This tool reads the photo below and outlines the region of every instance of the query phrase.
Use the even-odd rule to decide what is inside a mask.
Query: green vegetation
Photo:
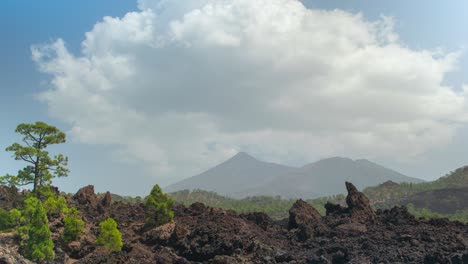
[[[20,160],[29,164],[26,167],[19,171],[17,176],[7,175],[0,178],[0,183],[18,186],[23,186],[33,184],[33,192],[35,193],[38,187],[43,185],[50,184],[52,179],[56,177],[64,177],[68,175],[67,163],[69,159],[61,154],[51,157],[46,149],[50,145],[63,143],[67,140],[65,134],[55,127],[42,122],[37,122],[33,124],[22,124],[18,125],[15,131],[23,136],[22,140],[24,144],[15,143],[5,149],[14,153],[15,160]]]
[[[57,195],[55,191],[49,186],[40,186],[38,189],[37,195],[46,201],[43,204],[49,218],[57,218],[64,214],[63,222],[64,220],[64,233],[62,239],[66,242],[72,241],[76,239],[83,233],[84,229],[84,223],[79,214],[78,210],[75,208],[69,208],[65,197]]]
[[[76,208],[72,208],[66,216],[65,215],[64,222],[64,233],[62,237],[62,238],[65,242],[69,242],[75,240],[80,237],[83,233],[84,229],[84,223],[82,219],[81,219],[78,211]]]
[[[239,213],[260,212],[266,213],[274,219],[280,219],[288,217],[288,211],[296,200],[294,199],[283,199],[279,196],[274,197],[268,196],[255,196],[239,200],[219,195],[217,193],[200,190],[189,191],[189,190],[180,191],[171,193],[168,195],[177,202],[186,206],[188,206],[195,202],[201,202],[211,207],[217,207],[229,210],[233,210]],[[343,204],[345,200],[345,195],[337,195],[335,196],[325,197],[307,200],[307,202],[319,211],[323,215],[325,215],[325,210],[324,206],[327,201]]]
[[[100,223],[101,231],[96,241],[97,244],[102,245],[108,250],[112,252],[120,252],[123,245],[122,238],[120,231],[117,228],[117,224],[114,219],[110,218],[109,218],[104,221]]]
[[[430,210],[426,208],[415,208],[413,204],[409,204],[405,207],[407,207],[408,211],[409,212],[413,215],[418,218],[441,218],[445,217],[444,215],[433,212]]]
[[[48,226],[48,221],[46,211],[40,200],[33,196],[31,196],[25,200],[21,218],[22,226],[18,227],[18,232],[21,238],[21,249],[23,256],[34,261],[40,261],[51,260],[55,259],[54,246],[51,236],[51,232]]]
[[[459,210],[452,214],[440,214],[432,211],[426,208],[415,208],[413,204],[408,204],[407,207],[408,211],[413,215],[418,218],[446,218],[452,221],[458,221],[464,223],[468,223],[468,209],[466,210]]]
[[[19,210],[15,209],[8,211],[2,208],[0,208],[0,231],[7,231],[19,225],[21,216],[21,212]]]
[[[53,197],[49,197],[44,203],[44,207],[49,215],[56,217],[57,217],[61,214],[65,214],[69,212],[69,209],[66,201],[64,197],[60,196],[57,196]]]
[[[391,207],[398,204],[402,200],[420,192],[434,190],[450,188],[459,188],[468,187],[468,171],[463,168],[460,168],[432,182],[414,183],[386,183],[373,187],[365,188],[363,192],[373,203],[374,207],[383,209]]]
[[[172,221],[174,216],[174,212],[172,211],[172,207],[174,202],[167,194],[163,193],[160,187],[156,184],[152,189],[150,195],[146,199],[145,205],[146,215],[146,227],[153,227],[161,225]]]
[[[217,207],[229,210],[233,210],[239,213],[258,212],[264,212],[274,219],[282,219],[288,217],[288,211],[296,199],[285,200],[278,197],[259,196],[247,198],[240,200],[224,197],[213,192],[209,192],[201,190],[197,190],[191,191],[185,190],[168,194],[177,202],[188,206],[195,202],[201,202],[212,207]],[[458,221],[468,223],[468,210],[461,210],[457,211],[453,214],[449,214],[445,215],[434,212],[426,208],[416,208],[410,203],[407,207],[410,213],[417,217],[428,218],[447,218],[453,221]],[[346,196],[341,194],[333,196],[307,200],[308,203],[318,210],[320,214],[325,215],[324,205],[328,202],[344,205]],[[402,184],[404,187],[408,184]]]
[[[132,204],[136,204],[143,203],[144,201],[144,199],[140,196],[133,197],[131,196],[123,196],[111,193],[111,199],[113,203],[116,202],[122,202]],[[101,198],[105,196],[106,193],[96,193],[97,197]]]

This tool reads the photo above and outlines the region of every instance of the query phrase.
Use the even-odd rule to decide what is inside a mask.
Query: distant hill
[[[374,187],[368,187],[363,191],[370,199],[373,206],[377,208],[388,208],[395,205],[412,203],[419,208],[428,208],[435,212],[445,214],[468,208],[468,202],[466,202],[468,197],[468,167],[462,167],[434,181],[419,183],[402,183],[398,184],[394,182],[386,182]]]
[[[434,212],[442,214],[452,214],[460,210],[466,210],[468,207],[468,188],[467,187],[463,188],[454,188],[440,189],[421,192],[413,195],[401,201],[401,204],[405,205],[412,204],[417,208],[426,208]]]
[[[166,193],[183,190],[193,190],[198,189],[215,192],[221,195],[237,198],[244,198],[250,196],[280,196],[286,198],[314,198],[333,195],[345,192],[344,185],[345,181],[353,182],[359,188],[373,186],[390,180],[396,182],[422,182],[422,180],[409,177],[395,171],[366,160],[354,160],[336,157],[322,160],[297,168],[260,161],[246,153],[242,152],[219,165],[203,173],[181,181],[165,188]]]

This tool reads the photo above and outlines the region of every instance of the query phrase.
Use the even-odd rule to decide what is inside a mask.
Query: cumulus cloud
[[[40,95],[52,115],[70,124],[73,137],[83,143],[117,145],[122,158],[136,160],[147,166],[159,179],[191,175],[242,150],[247,151],[270,160],[291,162],[333,155],[369,157],[414,157],[449,143],[459,127],[468,120],[467,89],[456,90],[443,84],[444,76],[455,68],[459,54],[407,48],[393,28],[394,18],[382,16],[378,21],[368,21],[362,15],[339,10],[329,11],[309,9],[297,0],[190,0],[184,1],[154,0],[139,0],[140,11],[128,13],[122,18],[104,17],[85,37],[80,55],[71,54],[61,38],[54,43],[32,47],[32,56],[41,71],[51,76],[50,86]]]

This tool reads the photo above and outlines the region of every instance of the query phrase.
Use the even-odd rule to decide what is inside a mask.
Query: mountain
[[[396,182],[422,182],[422,180],[409,177],[397,172],[366,160],[354,160],[338,157],[325,159],[297,168],[260,161],[246,153],[242,152],[223,163],[207,171],[169,186],[164,191],[172,192],[186,189],[190,190],[199,189],[215,192],[222,195],[237,198],[265,195],[272,196],[281,196],[287,198],[313,198],[337,194],[346,192],[343,186],[345,181],[353,182],[360,188],[376,185],[390,180]]]
[[[241,152],[228,160],[198,175],[186,179],[164,188],[166,192],[172,192],[186,189],[190,190],[201,189],[207,191],[212,191],[224,195],[232,197],[241,197],[245,190],[254,187],[259,187],[279,175],[287,173],[295,168],[268,162],[259,161],[245,152]]]
[[[333,195],[346,192],[342,184],[346,181],[353,182],[359,188],[371,187],[389,180],[396,182],[422,182],[422,180],[406,176],[400,173],[364,159],[354,160],[348,158],[336,157],[325,159],[309,164],[283,175],[281,175],[262,187],[261,190],[251,190],[256,195],[278,195],[289,198],[313,198]]]

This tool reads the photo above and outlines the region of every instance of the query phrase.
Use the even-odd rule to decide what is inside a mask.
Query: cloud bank
[[[329,11],[309,9],[297,0],[189,0],[185,1],[155,0],[139,0],[139,12],[130,12],[121,18],[105,17],[86,33],[80,54],[71,54],[62,39],[46,45],[37,45],[32,48],[32,56],[40,71],[50,75],[50,85],[39,96],[47,105],[51,115],[70,124],[72,137],[80,142],[90,144],[105,144],[117,146],[119,158],[140,162],[157,178],[163,181],[193,174],[242,150],[272,161],[293,162],[334,155],[375,158],[406,158],[417,157],[432,149],[448,144],[461,126],[468,121],[467,88],[458,90],[443,84],[444,77],[457,66],[458,53],[442,53],[438,51],[409,49],[399,38],[393,27],[394,20],[388,16],[376,21],[366,20],[362,15],[339,10]]]

